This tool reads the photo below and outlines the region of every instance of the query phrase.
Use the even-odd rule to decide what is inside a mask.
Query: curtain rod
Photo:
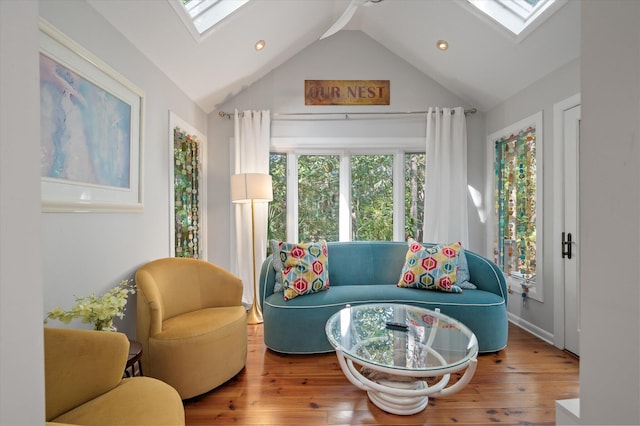
[[[314,116],[343,116],[347,120],[351,114],[356,116],[361,115],[409,115],[426,114],[430,111],[409,111],[407,112],[334,112],[318,113],[320,112],[312,113],[276,113],[272,114],[272,117],[291,117]],[[222,118],[226,118],[230,119],[235,115],[232,113],[221,111],[217,114]],[[464,115],[477,113],[477,108],[473,108],[469,109],[464,109]],[[455,115],[455,109],[450,112]]]

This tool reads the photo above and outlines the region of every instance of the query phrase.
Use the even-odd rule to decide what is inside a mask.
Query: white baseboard
[[[508,313],[508,320],[515,325],[521,328],[548,343],[552,345],[554,344],[554,338],[553,334],[549,332],[544,330],[537,326],[509,312]]]

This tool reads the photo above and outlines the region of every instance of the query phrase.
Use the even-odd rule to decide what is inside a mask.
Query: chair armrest
[[[469,267],[470,277],[470,282],[476,285],[478,289],[491,292],[501,297],[507,301],[508,295],[505,277],[501,269],[494,263],[485,257],[471,251],[465,250]]]
[[[150,336],[160,333],[162,329],[163,314],[163,304],[161,294],[155,282],[154,276],[150,271],[139,269],[135,275],[137,304],[136,308],[137,312],[137,339],[146,342]]]
[[[123,333],[101,331],[52,328],[44,328],[44,335],[45,375],[46,420],[51,420],[68,411],[113,389],[121,382],[128,355],[129,341]]]
[[[262,264],[260,273],[259,278],[258,298],[262,305],[265,299],[269,296],[274,293],[275,281],[275,271],[273,265],[273,255],[269,255]]]

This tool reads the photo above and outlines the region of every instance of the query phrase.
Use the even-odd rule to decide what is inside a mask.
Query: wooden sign
[[[305,80],[305,105],[390,105],[390,80]]]

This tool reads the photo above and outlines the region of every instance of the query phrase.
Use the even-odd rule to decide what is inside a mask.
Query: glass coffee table
[[[475,335],[462,323],[439,312],[409,305],[387,304],[368,304],[346,307],[330,317],[326,325],[326,334],[331,345],[335,348],[339,363],[347,379],[357,387],[366,391],[372,403],[387,412],[402,415],[416,414],[426,408],[429,396],[436,397],[449,395],[458,391],[471,380],[477,365],[478,344]],[[467,369],[458,381],[447,387],[451,373]]]

